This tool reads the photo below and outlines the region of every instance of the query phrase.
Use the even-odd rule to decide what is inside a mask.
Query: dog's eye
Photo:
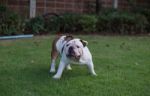
[[[69,45],[70,44],[65,45],[68,47]]]
[[[78,45],[77,48],[80,48]]]

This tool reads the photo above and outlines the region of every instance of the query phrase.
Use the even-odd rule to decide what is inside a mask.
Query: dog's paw
[[[70,64],[66,66],[67,71],[68,70],[72,70],[71,66],[70,65]]]
[[[99,76],[95,73],[91,75],[95,76]]]
[[[48,72],[53,73],[55,72],[55,69],[49,69],[51,70]]]
[[[53,79],[60,79],[62,77],[55,75],[54,74]]]
[[[70,67],[65,68],[68,70],[72,70],[72,68]]]

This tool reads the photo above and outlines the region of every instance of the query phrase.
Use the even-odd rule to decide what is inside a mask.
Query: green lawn
[[[150,37],[132,37],[124,36],[126,37],[118,36],[79,36],[89,42],[89,48],[93,56],[93,60],[95,65],[95,70],[98,75],[97,77],[94,77],[89,74],[87,68],[83,66],[72,65],[73,70],[69,71],[65,70],[61,79],[59,80],[53,80],[52,77],[55,74],[49,74],[50,53],[51,45],[54,36],[42,36],[40,37],[35,37],[30,39],[8,40],[1,40],[0,43],[0,96],[150,96]]]

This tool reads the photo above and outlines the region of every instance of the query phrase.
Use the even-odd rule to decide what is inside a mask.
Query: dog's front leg
[[[57,71],[57,73],[52,77],[55,79],[60,79],[64,69],[66,65],[67,64],[62,61],[61,60]]]

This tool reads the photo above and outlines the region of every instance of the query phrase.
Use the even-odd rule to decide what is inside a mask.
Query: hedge
[[[20,15],[16,14],[18,13],[13,12],[5,7],[6,6],[0,5],[0,35],[9,35],[18,34],[22,34],[22,33],[24,29],[24,22]]]
[[[102,32],[107,34],[111,33],[116,34],[138,34],[149,33],[150,31],[150,11],[148,10],[141,10],[137,12],[118,11],[116,10],[101,11],[100,14],[97,15],[93,14],[74,14],[68,13],[62,14],[58,16],[53,15],[46,18],[44,17],[46,16],[38,16],[34,18],[30,19],[24,19],[18,14],[14,12],[9,10],[4,6],[0,6],[0,35],[6,35],[25,34],[30,34],[28,33],[37,34],[43,34],[60,32],[65,33],[70,33],[77,34],[75,33],[81,34],[79,33],[89,34],[98,33],[96,34],[101,34]]]
[[[113,32],[121,34],[137,34],[141,33],[148,32],[148,30],[146,30],[147,25],[148,27],[148,22],[146,17],[143,15],[139,14],[135,14],[123,12],[113,12],[111,13],[110,13],[106,15],[102,14],[98,16],[98,20],[97,25],[98,32],[106,31],[107,32]]]

